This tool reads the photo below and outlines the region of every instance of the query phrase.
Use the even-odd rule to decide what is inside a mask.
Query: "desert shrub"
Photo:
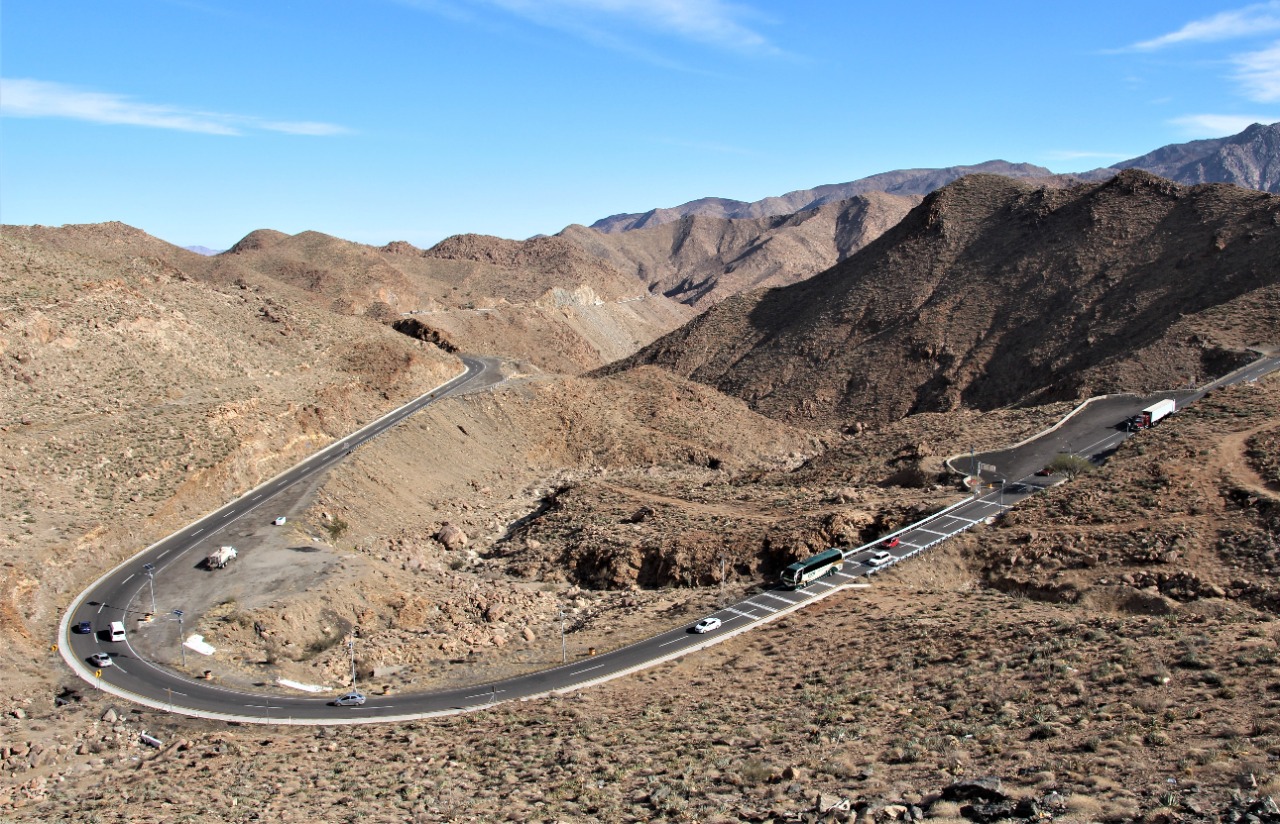
[[[1088,459],[1070,453],[1060,453],[1048,463],[1048,467],[1056,474],[1062,474],[1070,478],[1092,471],[1095,467]]]

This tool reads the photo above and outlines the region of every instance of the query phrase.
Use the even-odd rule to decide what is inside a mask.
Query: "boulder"
[[[446,521],[433,537],[449,550],[454,551],[465,547],[468,542],[467,536],[463,530],[447,522]]]

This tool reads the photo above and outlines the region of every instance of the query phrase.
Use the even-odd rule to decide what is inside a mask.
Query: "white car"
[[[692,627],[692,631],[699,634],[711,632],[721,627],[722,623],[719,618],[709,617],[700,621]]]
[[[893,556],[887,551],[882,550],[874,552],[866,561],[869,566],[876,567],[880,567],[889,563],[894,560]]]
[[[113,662],[110,656],[104,652],[99,652],[89,656],[87,660],[96,667],[100,668],[113,666]]]
[[[286,525],[287,519],[285,516],[278,516],[272,521],[273,525],[278,526]]]

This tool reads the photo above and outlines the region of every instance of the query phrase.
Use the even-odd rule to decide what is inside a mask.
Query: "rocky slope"
[[[272,278],[320,306],[341,314],[362,316],[379,323],[403,321],[406,334],[473,352],[504,353],[553,371],[581,371],[623,356],[693,316],[691,310],[660,295],[648,295],[635,280],[560,238],[541,238],[520,242],[479,235],[454,236],[425,251],[401,241],[375,248],[310,231],[291,236],[261,229],[247,236],[227,253],[213,258],[205,276],[219,283],[232,282],[246,271]]]
[[[0,529],[0,637],[22,649],[46,646],[58,606],[113,563],[372,418],[455,375],[462,366],[453,356],[380,326],[326,312],[277,291],[273,283],[247,275],[236,285],[210,287],[174,264],[204,260],[118,223],[57,229],[6,226],[0,236],[0,412],[0,494],[6,506]]]
[[[1275,464],[1280,382],[1274,378],[1224,391],[1132,440],[1100,471],[1044,493],[1000,522],[879,575],[872,588],[838,595],[768,626],[659,668],[570,695],[508,705],[465,716],[349,728],[244,728],[131,709],[86,689],[65,692],[58,706],[45,695],[7,695],[0,718],[0,810],[7,820],[353,820],[832,821],[900,822],[1271,821],[1280,789],[1280,637],[1270,579],[1277,549],[1256,541],[1277,536],[1274,510],[1280,490],[1253,490]],[[458,586],[478,625],[523,603],[486,587]],[[986,417],[951,413],[927,417],[930,437],[945,451],[947,438]],[[708,485],[708,476],[679,493],[739,495],[751,487]],[[849,452],[845,469],[874,477],[879,459]],[[140,743],[143,731],[163,742],[158,750]],[[663,516],[640,524],[657,529]]]
[[[702,308],[750,288],[790,285],[831,267],[876,238],[900,220],[919,201],[919,197],[874,192],[780,216],[732,219],[697,214],[624,232],[608,233],[580,226],[569,227],[559,235],[609,263],[613,268],[632,275],[650,291]]]
[[[1272,341],[1280,324],[1280,197],[1227,186],[1182,187],[1144,172],[1125,171],[1110,181],[1067,189],[1039,188],[1003,177],[970,175],[934,193],[890,231],[840,265],[796,286],[737,295],[609,370],[654,363],[737,396],[767,415],[807,426],[845,428],[859,422],[887,422],[914,413],[1067,399],[1120,389],[1142,391],[1184,384],[1191,379],[1224,371],[1244,357],[1244,347]]]

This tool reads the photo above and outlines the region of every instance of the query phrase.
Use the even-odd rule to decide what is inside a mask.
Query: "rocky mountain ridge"
[[[728,219],[748,219],[790,214],[805,211],[872,192],[912,196],[922,196],[965,175],[983,173],[998,174],[1013,178],[1049,179],[1055,174],[1046,168],[1029,164],[992,160],[977,164],[947,167],[895,170],[840,184],[828,184],[749,202],[713,197],[699,199],[675,207],[654,209],[644,213],[615,215],[595,221],[589,228],[606,233],[623,232],[651,227],[692,215],[700,215]]]
[[[1222,372],[1245,355],[1245,347],[1274,339],[1280,320],[1280,197],[1223,185],[1183,187],[1145,172],[1128,170],[1105,182],[1058,190],[991,175],[969,175],[932,194],[894,227],[840,265],[797,285],[736,295],[607,371],[643,364],[659,365],[742,398],[758,411],[785,421],[817,427],[847,428],[857,422],[886,422],[914,413],[1071,399],[1108,391],[1144,391],[1180,385],[1199,376]]]
[[[794,213],[873,191],[923,196],[967,174],[997,174],[1011,178],[1039,180],[1047,185],[1062,186],[1107,179],[1119,171],[1132,168],[1144,170],[1186,185],[1210,182],[1222,182],[1272,192],[1280,192],[1280,122],[1268,125],[1254,124],[1234,136],[1169,145],[1110,167],[1079,173],[1057,174],[1041,166],[997,160],[971,165],[889,171],[842,184],[828,184],[751,202],[716,197],[702,198],[673,207],[653,209],[642,213],[618,214],[595,221],[589,227],[606,234],[648,228],[692,215],[726,218],[747,218]]]
[[[897,223],[921,199],[916,196],[870,192],[790,214],[750,218],[722,218],[693,213],[674,221],[615,233],[603,233],[587,227],[570,226],[558,235],[641,282],[650,293],[658,293],[697,307],[709,305],[747,288],[789,285],[835,265]]]

